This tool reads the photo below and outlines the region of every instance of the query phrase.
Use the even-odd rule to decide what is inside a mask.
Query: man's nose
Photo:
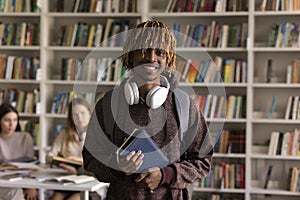
[[[149,49],[145,55],[145,57],[148,61],[153,62],[157,61],[157,58],[155,53],[155,49],[150,49],[152,50]]]

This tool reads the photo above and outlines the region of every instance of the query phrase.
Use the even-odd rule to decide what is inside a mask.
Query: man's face
[[[148,49],[143,49],[134,51],[133,56],[133,60],[132,60],[134,68],[133,68],[135,76],[135,79],[137,79],[146,84],[147,83],[159,83],[160,79],[160,74],[165,70],[167,63],[167,58],[166,53],[164,50],[151,48],[146,48]]]

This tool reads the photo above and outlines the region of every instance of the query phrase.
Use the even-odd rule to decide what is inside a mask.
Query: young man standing
[[[176,43],[173,33],[163,22],[155,21],[147,21],[141,23],[128,32],[128,36],[123,49],[123,65],[132,72],[130,77],[121,82],[116,91],[107,92],[105,96],[97,102],[93,115],[90,122],[83,151],[84,165],[85,169],[94,173],[98,180],[110,183],[106,199],[151,199],[155,200],[162,199],[190,199],[187,188],[197,179],[205,177],[210,172],[213,150],[207,125],[203,116],[196,104],[190,101],[189,106],[189,116],[178,116],[176,101],[175,93],[176,85],[173,74],[175,70],[175,53]],[[136,173],[143,163],[144,154],[141,150],[133,151],[124,157],[116,153],[118,149],[134,129],[145,129],[163,153],[167,156],[169,163],[163,167],[153,167],[140,173]],[[183,135],[179,134],[180,130],[180,117],[187,117],[188,123],[187,130]],[[108,128],[108,112],[113,112],[114,121],[112,129]],[[105,100],[111,100],[111,106],[105,106]]]

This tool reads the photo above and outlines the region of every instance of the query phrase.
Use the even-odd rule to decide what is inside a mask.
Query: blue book
[[[132,151],[136,151],[141,150],[144,155],[143,162],[143,163],[136,173],[140,173],[148,169],[153,167],[157,167],[161,168],[167,166],[169,162],[168,158],[165,156],[161,150],[155,143],[149,134],[143,129],[135,129],[125,142],[124,142],[118,150],[119,153],[120,151],[120,156],[123,157],[130,153]],[[125,147],[124,149],[122,148]]]
[[[273,114],[275,110],[277,100],[277,96],[273,96],[271,105],[269,113],[269,118],[273,118]]]
[[[265,181],[264,186],[263,188],[266,189],[268,188],[268,185],[271,178],[272,170],[273,166],[271,164],[268,169]]]
[[[174,34],[177,44],[178,47],[179,45],[179,38],[180,24],[178,23],[174,23],[173,26]]]

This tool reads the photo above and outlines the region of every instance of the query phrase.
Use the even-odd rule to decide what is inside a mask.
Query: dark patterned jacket
[[[99,181],[111,183],[107,195],[108,200],[113,199],[158,200],[175,199],[180,200],[185,199],[189,199],[189,195],[187,189],[196,179],[203,178],[209,173],[211,166],[213,147],[207,125],[203,115],[198,109],[195,103],[191,100],[190,107],[189,127],[188,131],[184,136],[186,137],[185,142],[186,147],[185,156],[181,156],[180,149],[182,143],[178,136],[179,123],[173,96],[171,89],[166,101],[159,109],[150,109],[142,100],[137,104],[130,106],[120,103],[117,116],[117,123],[111,136],[105,132],[103,117],[105,115],[103,105],[103,98],[97,102],[88,130],[86,142],[83,151],[84,165],[85,169],[95,174]],[[169,165],[161,169],[162,175],[162,179],[158,188],[152,193],[148,190],[139,188],[134,181],[135,174],[128,176],[117,169],[115,152],[116,148],[120,146],[128,136],[125,132],[129,133],[137,126],[144,127],[148,133],[153,133],[152,137],[159,147],[163,148],[164,153],[166,154],[170,161]],[[120,94],[120,101],[125,102],[124,96]],[[102,137],[104,132],[107,137]],[[109,147],[108,143],[114,144]],[[122,110],[125,106],[127,109]],[[121,131],[120,127],[124,127]]]

